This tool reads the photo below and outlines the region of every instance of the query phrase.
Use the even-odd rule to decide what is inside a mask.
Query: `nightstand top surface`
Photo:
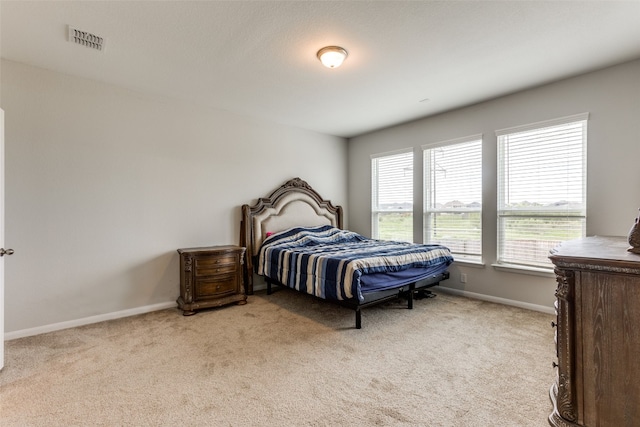
[[[203,247],[185,248],[181,248],[177,250],[180,253],[188,253],[209,252],[219,252],[232,251],[245,250],[245,248],[240,246],[232,245],[216,245],[212,246]]]

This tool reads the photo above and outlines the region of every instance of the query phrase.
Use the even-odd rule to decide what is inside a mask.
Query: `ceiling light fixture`
[[[337,46],[328,46],[321,49],[317,52],[317,58],[321,61],[323,65],[329,68],[336,68],[340,66],[348,55],[348,52],[344,48]]]

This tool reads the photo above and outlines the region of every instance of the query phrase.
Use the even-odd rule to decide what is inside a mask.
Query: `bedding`
[[[294,227],[284,231],[272,234],[265,238],[258,254],[258,274],[274,280],[280,284],[323,299],[365,301],[364,294],[392,288],[444,272],[453,261],[449,248],[439,245],[414,244],[403,242],[370,239],[351,231],[344,230],[328,225],[312,227]]]

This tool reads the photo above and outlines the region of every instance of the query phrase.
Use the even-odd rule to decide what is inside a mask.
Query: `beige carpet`
[[[363,330],[354,329],[354,312],[288,290],[251,296],[248,304],[204,311],[186,318],[177,308],[6,342],[5,367],[0,374],[0,425],[4,427],[23,426],[474,426],[548,426],[546,419],[552,408],[547,393],[555,375],[550,363],[555,355],[551,315],[449,295],[436,290],[437,298],[417,300],[413,311],[395,303],[363,310]]]

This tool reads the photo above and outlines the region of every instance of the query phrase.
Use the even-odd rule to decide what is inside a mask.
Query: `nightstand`
[[[213,246],[208,247],[177,249],[180,256],[180,296],[177,301],[179,308],[183,310],[183,315],[187,316],[195,314],[196,310],[225,305],[233,303],[240,304],[246,304],[246,297],[243,280],[243,269],[245,248],[236,246]]]

